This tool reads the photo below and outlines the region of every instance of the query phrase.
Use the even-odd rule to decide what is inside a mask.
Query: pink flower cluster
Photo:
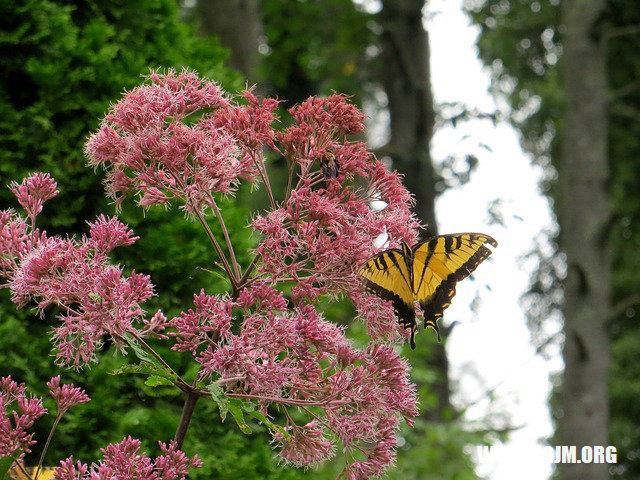
[[[0,381],[0,458],[10,455],[19,450],[28,454],[32,445],[36,443],[33,439],[33,434],[28,432],[38,418],[44,415],[48,411],[44,407],[40,398],[26,396],[26,387],[22,384],[18,384],[9,377],[2,377]],[[15,402],[17,409],[9,410]]]
[[[177,198],[188,212],[199,211],[212,204],[212,193],[232,193],[240,179],[253,179],[261,169],[262,155],[256,145],[271,143],[273,134],[270,125],[273,121],[278,101],[266,100],[262,104],[249,92],[244,93],[249,105],[234,104],[215,83],[202,81],[195,73],[184,71],[165,75],[153,73],[148,77],[150,83],[136,88],[125,95],[123,100],[114,105],[97,132],[90,137],[85,148],[91,166],[106,168],[107,191],[119,205],[128,194],[138,194],[138,204],[144,207],[166,203]]]
[[[345,451],[360,451],[367,460],[347,467],[350,473],[360,471],[354,478],[367,478],[380,475],[393,460],[396,443],[394,432],[401,417],[407,420],[417,415],[416,392],[408,377],[409,367],[390,346],[371,344],[364,350],[355,349],[339,327],[323,319],[311,304],[303,303],[291,309],[282,293],[264,282],[242,291],[233,306],[243,311],[242,331],[235,335],[230,330],[232,305],[230,301],[203,294],[196,296],[196,312],[190,311],[172,320],[179,337],[174,349],[196,351],[204,345],[196,359],[201,365],[201,379],[206,376],[226,386],[226,394],[231,397],[257,400],[265,412],[273,405],[303,409],[314,419],[306,425],[298,426],[287,414],[286,436],[272,431],[275,443],[281,447],[279,457],[296,466],[313,464],[333,456],[336,447],[329,438],[339,439]],[[322,413],[312,412],[319,406]],[[218,337],[218,342],[206,341]]]
[[[395,457],[395,432],[401,420],[410,421],[418,413],[415,387],[408,380],[409,365],[390,346],[378,343],[402,331],[388,304],[364,292],[356,272],[360,264],[375,252],[372,239],[386,233],[390,245],[415,241],[417,222],[410,212],[412,198],[395,172],[390,172],[368,152],[363,142],[349,142],[346,136],[364,130],[362,114],[341,95],[309,99],[291,110],[294,123],[279,133],[273,127],[277,100],[259,100],[249,91],[238,100],[228,98],[217,85],[187,72],[149,75],[147,83],[126,94],[112,109],[85,147],[92,166],[106,169],[107,192],[119,204],[127,195],[136,195],[142,208],[174,201],[202,223],[232,283],[232,291],[224,295],[195,294],[194,307],[168,321],[160,310],[148,320],[141,305],[154,294],[148,277],[134,272],[127,276],[107,258],[114,247],[132,245],[138,237],[116,218],[99,217],[82,239],[49,237],[35,229],[35,218],[45,201],[55,195],[55,181],[39,173],[12,187],[32,224],[12,212],[1,212],[0,269],[18,305],[34,299],[41,310],[52,304],[61,307],[60,326],[55,329],[58,362],[77,368],[95,359],[95,350],[104,335],[110,335],[121,348],[124,334],[175,338],[174,350],[191,353],[200,365],[199,380],[221,384],[227,397],[256,402],[265,416],[275,407],[284,412],[286,425],[271,432],[282,459],[296,466],[310,465],[331,457],[340,444],[351,460],[345,468],[345,477],[359,479],[380,476]],[[198,459],[188,459],[171,444],[155,462],[139,452],[139,442],[127,439],[104,450],[105,459],[94,469],[67,459],[56,474],[58,479],[87,478],[135,478],[182,478]],[[241,181],[253,182],[260,178],[269,194],[271,206],[251,220],[251,225],[260,235],[253,262],[243,272],[232,251],[233,232],[227,231],[214,196],[232,193]],[[322,295],[349,294],[364,318],[374,341],[363,349],[355,348],[340,327],[324,319],[313,304]],[[289,185],[278,199],[270,187],[265,151],[283,155],[289,166]],[[52,395],[78,403],[82,393],[59,386],[59,380],[51,379]],[[212,217],[221,224],[230,258],[226,257],[207,222]],[[308,418],[300,426],[290,417],[289,409],[302,410]],[[283,281],[292,285],[290,300],[280,291]],[[186,383],[179,386],[189,393],[205,394]],[[56,397],[60,410],[69,406]],[[374,200],[385,208],[373,208]]]
[[[24,179],[20,185],[13,181],[10,186],[11,190],[14,194],[32,222],[32,226],[35,222],[35,218],[42,210],[44,202],[58,195],[57,184],[48,173],[37,173]]]
[[[363,131],[363,115],[341,95],[333,95],[325,99],[311,98],[290,110],[296,122],[277,136],[286,157],[293,163],[301,165],[296,184],[282,205],[256,217],[251,224],[263,236],[256,250],[262,260],[261,270],[272,278],[293,281],[292,298],[295,302],[305,299],[311,301],[324,293],[347,292],[366,319],[370,335],[375,338],[385,337],[394,332],[402,332],[388,304],[362,291],[360,280],[356,274],[357,268],[376,251],[371,240],[383,234],[388,235],[390,247],[402,242],[415,243],[418,223],[409,211],[414,200],[401,182],[398,173],[387,171],[383,164],[368,152],[364,143],[347,141],[344,135]],[[329,158],[335,163],[337,172],[334,179],[323,173],[324,162]],[[385,208],[376,209],[371,206],[373,201],[384,202]]]
[[[63,415],[69,408],[78,404],[90,401],[89,397],[84,390],[71,384],[66,384],[60,385],[60,375],[52,378],[47,384],[50,394],[55,401],[57,406],[59,416]]]
[[[72,238],[50,237],[31,228],[25,220],[9,211],[0,212],[0,226],[2,234],[0,244],[3,274],[12,293],[12,300],[21,307],[33,299],[41,310],[52,304],[62,308],[59,318],[62,324],[53,331],[57,349],[56,359],[62,364],[78,368],[95,359],[95,350],[101,343],[103,335],[119,336],[130,330],[133,322],[141,319],[144,313],[140,305],[153,295],[153,289],[148,276],[133,272],[128,277],[123,274],[122,269],[111,264],[108,255],[114,248],[133,244],[137,238],[130,229],[115,218],[99,216],[94,223],[89,223],[89,235],[77,240]],[[22,183],[31,184],[30,177]],[[24,203],[29,205],[31,201],[26,197]]]
[[[9,377],[0,378],[0,457],[11,455],[20,450],[22,454],[31,452],[30,447],[37,442],[33,439],[33,434],[27,432],[38,418],[47,413],[47,409],[43,407],[42,399],[26,395],[26,385],[15,382]],[[50,389],[50,393],[58,407],[58,417],[60,417],[71,407],[90,400],[83,390],[71,384],[60,385],[60,375],[51,379],[47,384]],[[14,402],[17,408],[13,407]]]
[[[203,464],[196,455],[190,458],[177,448],[175,442],[166,443],[158,442],[163,454],[151,460],[144,452],[140,452],[141,441],[128,437],[119,443],[109,445],[102,450],[104,459],[90,467],[80,462],[75,463],[72,456],[60,462],[61,466],[54,471],[54,478],[61,480],[133,480],[184,480],[190,468],[198,468]],[[36,443],[28,431],[37,419],[47,413],[40,398],[27,396],[25,385],[16,383],[9,377],[0,378],[0,457],[10,456],[21,450],[20,464],[25,453],[30,453],[30,447]],[[58,408],[58,420],[70,407],[90,400],[83,390],[71,384],[60,384],[60,376],[55,376],[47,384]],[[12,409],[14,402],[17,406]]]
[[[36,217],[42,210],[44,202],[58,195],[57,184],[48,174],[36,173],[24,179],[20,184],[12,181],[10,188],[23,208],[30,221],[30,225],[12,210],[0,210],[0,276],[10,278],[18,270],[20,260],[43,240],[47,236],[38,231],[35,227]]]
[[[230,333],[232,318],[231,314],[233,304],[227,296],[221,297],[206,295],[202,289],[199,295],[194,295],[194,301],[195,311],[191,309],[172,319],[171,324],[178,332],[169,332],[169,336],[176,337],[176,342],[172,349],[179,351],[189,351],[195,354],[201,345],[211,343],[211,338],[218,336],[227,337]]]
[[[72,456],[60,462],[61,466],[57,468],[54,474],[55,480],[175,480],[184,480],[188,473],[189,468],[199,468],[202,464],[197,455],[190,458],[177,448],[175,442],[170,442],[168,446],[162,442],[158,442],[162,453],[154,459],[148,457],[145,452],[140,452],[141,442],[128,436],[119,443],[111,444],[102,449],[103,459],[97,464],[89,466],[78,461],[74,463]]]

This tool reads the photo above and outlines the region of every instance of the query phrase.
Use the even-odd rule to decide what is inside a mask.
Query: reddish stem
[[[190,423],[198,398],[198,394],[194,391],[190,391],[187,395],[178,427],[174,439],[177,444],[177,448],[181,449]]]

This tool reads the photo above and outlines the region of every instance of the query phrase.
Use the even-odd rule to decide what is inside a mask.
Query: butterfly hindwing
[[[374,256],[361,266],[358,273],[364,278],[365,287],[372,293],[385,300],[391,301],[395,312],[402,326],[411,330],[411,345],[415,347],[414,336],[417,327],[415,318],[414,301],[415,297],[410,285],[411,281],[410,266],[402,251],[398,249],[391,249]]]
[[[417,244],[413,248],[413,291],[424,312],[425,325],[434,329],[439,336],[437,321],[443,314],[443,310],[449,306],[452,298],[455,294],[457,282],[467,277],[485,259],[493,252],[486,245],[497,246],[497,242],[490,236],[478,233],[461,233],[438,236]]]

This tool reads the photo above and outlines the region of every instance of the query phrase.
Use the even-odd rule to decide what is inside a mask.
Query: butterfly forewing
[[[456,291],[456,283],[465,278],[487,257],[492,253],[486,244],[497,246],[497,242],[488,235],[476,233],[462,233],[438,236],[414,246],[413,273],[413,291],[424,312],[425,322],[425,327],[432,327],[439,334],[437,320],[442,317],[444,309],[448,307]]]
[[[385,300],[391,301],[395,312],[402,326],[411,330],[411,342],[414,346],[414,335],[417,328],[415,318],[414,301],[415,297],[410,284],[410,265],[401,250],[391,249],[374,256],[361,266],[358,273],[363,277],[366,288],[371,292]]]

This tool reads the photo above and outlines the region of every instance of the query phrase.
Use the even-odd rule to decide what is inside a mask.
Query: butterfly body
[[[418,243],[412,247],[403,242],[400,247],[383,251],[371,258],[361,266],[358,272],[364,280],[365,287],[372,293],[385,300],[391,301],[396,315],[401,325],[411,330],[411,347],[415,348],[414,336],[417,329],[415,317],[415,304],[417,300],[424,313],[425,327],[430,327],[435,330],[440,341],[440,336],[437,320],[442,317],[443,310],[450,305],[457,282],[465,278],[485,259],[493,252],[486,245],[497,246],[497,242],[490,236],[479,233],[460,233],[438,236]]]

